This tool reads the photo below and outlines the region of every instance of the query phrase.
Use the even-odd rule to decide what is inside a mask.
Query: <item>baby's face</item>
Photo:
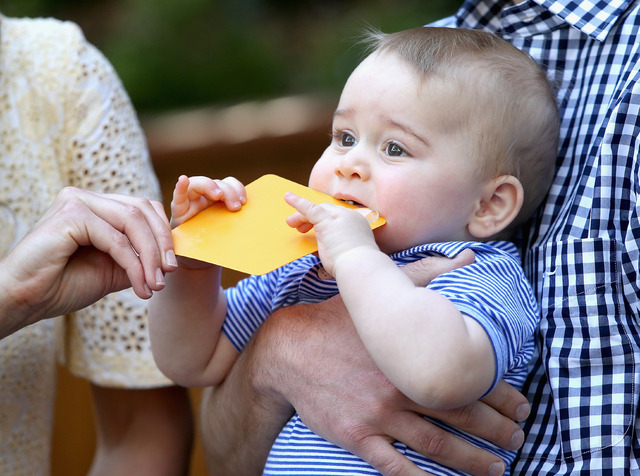
[[[386,225],[377,229],[375,235],[380,248],[388,253],[402,250],[422,243],[472,239],[467,230],[469,219],[477,209],[483,183],[478,174],[476,164],[467,151],[473,150],[460,133],[446,131],[452,122],[448,99],[461,100],[451,93],[452,88],[441,85],[436,79],[420,84],[420,78],[406,62],[394,54],[375,54],[364,60],[347,81],[334,116],[332,142],[312,169],[309,186],[337,198],[356,202],[379,212],[387,221]]]

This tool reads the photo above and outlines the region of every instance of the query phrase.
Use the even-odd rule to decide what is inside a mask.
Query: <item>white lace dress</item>
[[[60,189],[69,185],[106,192],[114,192],[159,198],[159,187],[150,162],[144,136],[129,99],[112,67],[100,52],[88,43],[76,25],[49,19],[11,19],[0,15],[0,258],[26,233],[49,206]],[[56,352],[72,373],[105,386],[148,388],[169,384],[153,364],[147,332],[145,303],[128,290],[107,297],[95,305],[69,316],[38,323],[0,341],[0,475],[48,475],[49,467],[56,364]]]

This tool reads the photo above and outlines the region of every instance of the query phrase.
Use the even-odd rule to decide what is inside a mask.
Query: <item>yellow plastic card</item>
[[[285,192],[292,192],[315,203],[332,203],[351,208],[356,206],[337,200],[330,196],[275,175],[270,174],[263,176],[246,186],[247,202],[239,211],[229,212],[223,202],[215,204],[174,229],[173,234],[176,254],[208,262],[249,274],[264,274],[310,253],[317,251],[317,244],[313,230],[304,234],[288,226],[284,220],[296,211],[284,201]],[[373,229],[386,223],[384,218],[379,217],[369,223]]]

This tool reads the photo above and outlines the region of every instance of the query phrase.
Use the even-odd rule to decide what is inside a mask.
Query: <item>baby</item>
[[[325,300],[339,292],[368,352],[389,381],[419,405],[434,408],[456,408],[484,396],[501,378],[521,388],[533,347],[532,335],[539,319],[534,295],[522,272],[516,245],[505,240],[535,211],[550,187],[557,152],[558,120],[555,96],[544,74],[533,60],[501,39],[482,31],[440,28],[419,28],[391,34],[370,34],[372,51],[348,78],[333,118],[333,139],[310,173],[309,187],[377,211],[388,222],[373,232],[360,212],[334,205],[317,205],[290,193],[284,198],[296,210],[287,222],[303,233],[314,227],[320,250],[263,276],[251,276],[226,291],[220,288],[220,267],[180,257],[180,269],[168,276],[166,289],[152,297],[150,323],[152,347],[158,366],[172,380],[186,386],[207,386],[221,383],[245,343],[265,319],[279,307]],[[288,474],[309,466],[325,474],[378,474],[367,463],[328,443],[307,428],[296,413],[278,437],[265,468],[265,474]],[[246,201],[243,185],[231,177],[223,180],[183,176],[177,181],[172,204],[172,226],[176,226],[217,201],[223,201],[230,210],[238,210]],[[437,277],[426,287],[417,286],[402,272],[401,265],[432,255],[453,257],[467,248],[475,253],[475,263]],[[422,470],[441,473],[449,470],[396,443]],[[500,455],[508,466],[515,455],[463,434],[469,440]]]

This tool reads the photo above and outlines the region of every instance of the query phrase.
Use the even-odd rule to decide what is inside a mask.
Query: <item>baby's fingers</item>
[[[202,176],[190,177],[181,175],[176,183],[171,204],[171,226],[175,227],[186,221],[219,200],[222,193],[214,180]]]
[[[193,202],[201,199],[205,199],[212,203],[222,199],[224,193],[219,184],[222,181],[203,176],[195,176],[187,178],[188,189],[187,187],[186,193],[188,200]],[[175,190],[183,179],[181,176]]]
[[[225,179],[219,180],[214,180],[221,193],[218,196],[218,200],[223,200],[228,209],[232,211],[238,211],[246,202],[246,193],[244,185],[240,181],[233,177],[226,177]]]
[[[286,222],[290,227],[295,228],[301,233],[306,233],[312,229],[313,225],[299,212],[295,212],[295,213],[288,217],[287,216]]]
[[[171,224],[174,228],[218,201],[223,201],[229,210],[235,211],[241,208],[246,201],[246,193],[243,184],[233,177],[228,177],[222,180],[213,179],[202,176],[187,177],[183,175],[179,178],[174,190],[173,199],[171,205],[172,215]]]
[[[297,214],[292,215],[289,219],[293,219],[294,224],[299,221],[301,225],[303,219],[314,225],[319,223],[330,215],[329,211],[322,205],[316,204],[291,192],[287,192],[284,197],[286,202],[298,211],[301,219],[295,218]],[[288,219],[287,222],[290,226],[294,226]]]
[[[190,181],[188,177],[182,174],[178,179],[174,189],[171,205],[171,211],[172,217],[182,217],[188,214],[190,208],[189,193],[189,189]]]

